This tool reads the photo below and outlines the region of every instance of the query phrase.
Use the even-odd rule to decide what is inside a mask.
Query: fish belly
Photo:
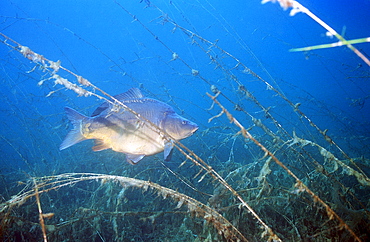
[[[135,134],[123,134],[118,137],[112,138],[111,142],[112,146],[112,150],[128,154],[147,155],[151,155],[156,154],[164,150],[164,143],[163,139],[159,137],[156,133],[150,136],[151,132],[144,133],[138,132],[133,133]]]

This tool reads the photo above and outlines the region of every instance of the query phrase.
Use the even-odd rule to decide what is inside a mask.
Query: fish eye
[[[188,124],[188,121],[184,120],[182,122],[183,125]]]

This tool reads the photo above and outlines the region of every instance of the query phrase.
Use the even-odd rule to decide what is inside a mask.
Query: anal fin
[[[92,147],[92,150],[95,151],[99,151],[111,148],[110,146],[103,142],[105,141],[102,140],[95,140],[95,146]]]

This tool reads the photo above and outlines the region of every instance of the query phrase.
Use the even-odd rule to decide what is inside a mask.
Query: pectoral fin
[[[170,142],[166,142],[164,148],[164,160],[167,161],[171,160],[173,151],[173,148],[174,146],[172,141],[168,141]]]

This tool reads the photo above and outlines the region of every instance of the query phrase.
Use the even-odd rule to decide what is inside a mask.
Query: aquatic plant
[[[306,14],[315,21],[327,30],[330,36],[336,37],[340,41],[335,43],[331,44],[322,45],[291,49],[290,51],[307,51],[324,48],[328,48],[333,47],[346,45],[350,49],[357,55],[370,67],[370,62],[367,57],[356,48],[352,45],[354,44],[370,42],[370,37],[347,41],[345,38],[332,28],[329,25],[314,14],[308,9],[302,5],[298,1],[292,0],[262,0],[262,3],[270,2],[274,2],[278,1],[283,9],[292,8],[290,12],[290,16],[294,16],[296,14],[301,12]]]

